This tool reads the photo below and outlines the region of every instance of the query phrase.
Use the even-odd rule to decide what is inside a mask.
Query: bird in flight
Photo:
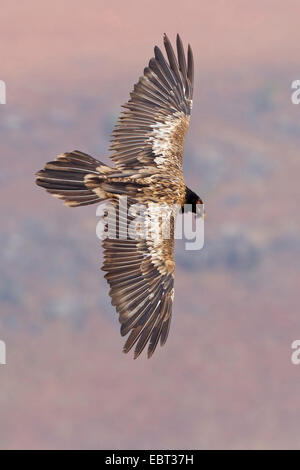
[[[144,217],[151,215],[157,205],[164,205],[171,212],[174,205],[179,206],[184,213],[185,204],[194,213],[204,213],[201,198],[185,185],[182,169],[184,142],[189,125],[192,106],[194,67],[192,50],[189,45],[186,57],[180,35],[176,39],[177,57],[168,38],[164,35],[166,58],[158,47],[154,47],[154,56],[135,85],[112,133],[111,146],[113,167],[77,150],[61,154],[54,160],[47,163],[44,168],[36,174],[36,183],[54,196],[63,200],[67,206],[76,207],[107,201],[113,204],[117,220],[117,232],[103,239],[104,257],[103,270],[110,287],[110,296],[119,316],[122,337],[129,334],[122,351],[127,352],[135,345],[134,358],[138,357],[148,344],[148,357],[152,356],[158,343],[165,345],[170,327],[174,294],[174,217],[170,217],[170,232],[168,238],[162,235],[162,217],[157,219],[155,236],[119,237],[121,231],[126,233],[133,216],[124,217],[119,208],[119,202],[126,197],[127,205],[139,203],[145,206]]]

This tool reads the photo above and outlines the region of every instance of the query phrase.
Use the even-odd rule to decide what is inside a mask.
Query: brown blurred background
[[[0,448],[5,449],[179,449],[257,449],[300,448],[300,366],[291,365],[291,341],[300,338],[299,288],[300,262],[299,180],[300,176],[300,107],[291,103],[291,81],[300,78],[300,1],[259,0],[143,1],[29,1],[2,0],[0,14],[0,77],[7,85],[7,105],[0,105],[1,196],[0,265],[0,338],[7,343],[7,365],[0,367]],[[207,214],[204,250],[186,253],[182,243],[177,243],[176,291],[173,322],[167,345],[148,360],[143,356],[136,361],[123,354],[117,316],[109,301],[107,286],[99,269],[103,252],[95,233],[96,223],[95,206],[69,209],[34,185],[34,173],[57,154],[76,148],[108,161],[109,136],[121,106],[153,53],[153,45],[161,45],[164,31],[174,41],[177,32],[192,45],[196,63],[196,78],[193,116],[185,150],[184,166],[186,181],[205,201]]]

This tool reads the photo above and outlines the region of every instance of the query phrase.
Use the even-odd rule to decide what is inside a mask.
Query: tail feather
[[[97,203],[106,198],[104,191],[97,191],[87,187],[85,181],[87,175],[99,175],[102,173],[110,173],[112,169],[98,160],[82,152],[76,150],[72,152],[59,155],[56,160],[48,162],[43,169],[36,174],[36,184],[45,188],[47,192],[60,199],[64,200],[66,205],[71,207],[80,206]]]

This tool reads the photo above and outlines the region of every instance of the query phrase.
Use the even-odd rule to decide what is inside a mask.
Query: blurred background
[[[29,1],[2,0],[0,22],[0,79],[7,83],[7,105],[0,105],[0,149],[1,155],[0,196],[0,339],[7,343],[7,365],[0,366],[0,448],[7,449],[274,449],[300,448],[300,366],[291,365],[291,342],[300,338],[299,289],[300,263],[299,179],[300,175],[300,107],[291,103],[291,82],[300,78],[300,1],[259,0],[143,1]],[[204,250],[188,253],[178,241],[176,253],[176,291],[172,326],[167,344],[148,361],[144,355],[137,360],[123,354],[117,315],[109,300],[108,289],[101,272],[102,250],[96,235],[96,206],[68,209],[34,184],[34,173],[61,152],[79,149],[108,162],[109,137],[122,105],[152,55],[154,44],[161,46],[164,31],[174,41],[177,32],[192,45],[196,62],[194,108],[185,150],[184,168],[186,183],[204,198],[207,213]]]

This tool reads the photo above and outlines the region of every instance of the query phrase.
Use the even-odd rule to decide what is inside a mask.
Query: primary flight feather
[[[179,34],[176,41],[177,58],[168,37],[164,34],[164,43],[167,59],[156,45],[154,56],[135,85],[113,131],[111,147],[114,168],[80,151],[61,154],[53,161],[47,163],[44,169],[37,173],[36,183],[53,195],[64,200],[66,205],[73,207],[97,203],[106,200],[113,204],[117,221],[117,232],[103,240],[104,254],[103,270],[110,287],[110,296],[119,316],[122,336],[129,334],[123,349],[126,353],[135,345],[134,355],[136,359],[148,343],[148,358],[152,355],[159,341],[162,346],[167,340],[171,321],[174,292],[174,218],[171,213],[173,206],[191,205],[192,211],[196,212],[202,200],[185,185],[182,170],[182,161],[185,137],[188,129],[192,107],[194,72],[193,53],[188,45],[187,58]],[[143,215],[145,222],[148,216],[157,221],[155,237],[120,237],[121,232],[126,234],[134,217],[131,213],[125,217],[119,207],[119,201],[126,197],[127,209],[138,203],[145,208]],[[170,232],[168,237],[163,237],[162,218],[154,218],[157,205],[164,206],[170,221]]]

